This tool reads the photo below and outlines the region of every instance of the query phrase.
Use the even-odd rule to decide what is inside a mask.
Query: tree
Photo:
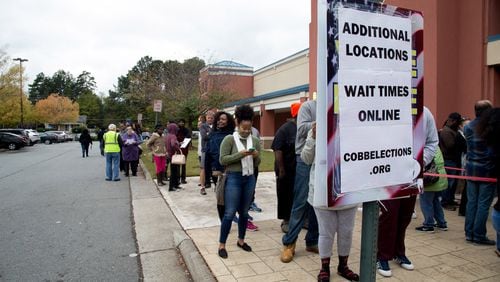
[[[20,99],[23,99],[23,108],[25,121],[28,123],[33,122],[31,111],[31,104],[24,93],[20,98],[19,73],[21,70],[18,64],[13,65],[9,63],[10,59],[4,51],[0,49],[0,126],[9,127],[16,127],[21,125],[21,103]],[[22,80],[27,80],[24,76]]]
[[[48,98],[38,101],[35,106],[35,113],[37,118],[42,122],[54,124],[69,123],[73,123],[77,121],[79,116],[79,106],[77,102],[72,102],[69,98],[61,96],[57,94],[51,94]]]
[[[91,92],[87,92],[80,96],[77,101],[79,105],[80,115],[84,115],[87,116],[87,126],[92,127],[100,124],[102,120],[103,116],[103,111],[102,102],[100,98],[95,94]]]
[[[50,77],[46,77],[44,73],[42,72],[37,75],[32,84],[29,85],[29,97],[30,101],[34,104],[40,100],[44,99],[48,97],[50,93],[54,93],[53,92],[50,85],[51,85],[51,79]]]
[[[54,93],[70,98],[72,101],[76,101],[81,96],[87,93],[93,93],[96,89],[96,83],[94,78],[88,71],[84,71],[75,79],[72,74],[63,70],[56,71],[52,77],[45,76],[43,72],[37,75],[32,84],[29,85],[30,100],[34,103],[46,98],[51,94]]]
[[[152,108],[153,100],[159,99],[163,101],[163,110],[160,116],[160,121],[175,120],[182,118],[186,120],[188,125],[193,125],[199,115],[210,108],[219,108],[233,96],[222,87],[209,95],[203,95],[199,85],[199,71],[205,66],[205,62],[197,57],[190,58],[181,63],[175,60],[168,60],[163,62],[159,60],[153,60],[149,55],[141,58],[133,68],[124,76],[118,77],[118,84],[106,99],[104,104],[106,117],[115,116],[115,120],[127,117],[134,117],[139,113],[143,114],[145,122],[151,124],[156,119]]]

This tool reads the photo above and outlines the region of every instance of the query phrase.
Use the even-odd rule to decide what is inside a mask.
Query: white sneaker
[[[412,218],[412,219],[416,219],[417,217],[417,215],[415,211],[413,211]]]
[[[396,256],[393,260],[403,268],[407,270],[414,270],[414,266],[409,259],[405,256]]]
[[[378,260],[377,263],[377,269],[378,273],[385,277],[390,277],[392,276],[392,272],[389,266],[389,264],[387,260]]]

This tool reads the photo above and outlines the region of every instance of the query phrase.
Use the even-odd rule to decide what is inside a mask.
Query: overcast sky
[[[118,77],[127,73],[141,57],[148,55],[154,59],[183,61],[185,59],[197,56],[209,63],[225,60],[231,60],[253,67],[257,69],[308,47],[308,25],[310,21],[310,0],[144,0],[140,1],[126,0],[0,0],[0,47],[12,58],[20,57],[30,59],[25,65],[30,84],[40,71],[50,77],[59,69],[69,71],[76,78],[83,70],[90,72],[96,79],[98,91],[106,93],[116,85]]]

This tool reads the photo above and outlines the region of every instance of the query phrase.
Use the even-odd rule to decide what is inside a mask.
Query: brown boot
[[[294,243],[287,245],[285,245],[283,249],[281,254],[280,259],[283,263],[288,263],[292,261],[295,253],[295,241]]]
[[[350,281],[359,281],[359,275],[355,273],[347,267],[348,256],[339,256],[338,274],[343,277]]]

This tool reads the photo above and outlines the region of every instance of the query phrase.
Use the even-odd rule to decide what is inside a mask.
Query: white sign
[[[191,141],[191,138],[183,138],[185,139],[181,142],[180,147],[181,148],[187,148]]]
[[[339,120],[341,184],[342,193],[413,182],[414,176],[412,105],[412,28],[410,19],[367,12],[346,8],[339,8],[338,14],[339,50],[339,65],[338,76]]]
[[[162,100],[154,100],[153,111],[156,112],[161,112],[162,110]]]

